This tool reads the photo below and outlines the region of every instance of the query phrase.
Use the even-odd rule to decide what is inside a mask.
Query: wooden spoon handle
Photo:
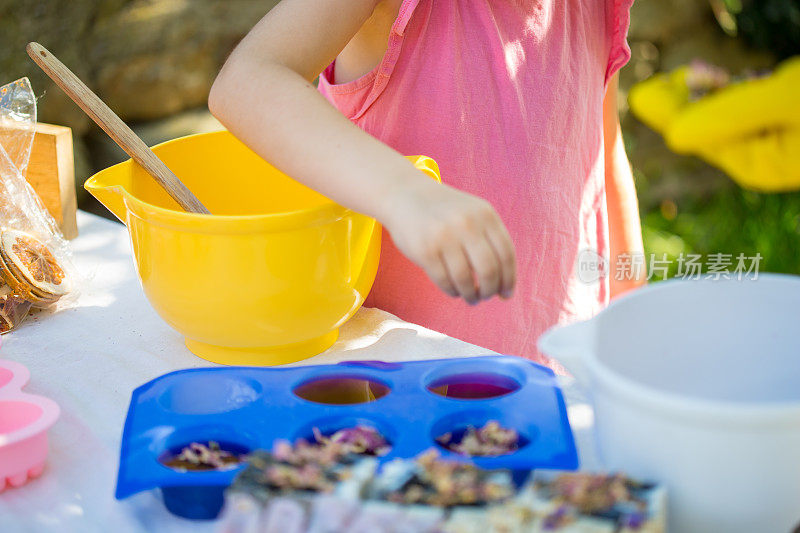
[[[27,44],[27,52],[36,64],[100,127],[136,162],[152,175],[156,180],[179,205],[188,212],[206,214],[211,214],[196,197],[135,133],[93,92],[72,72],[43,46],[35,42]]]

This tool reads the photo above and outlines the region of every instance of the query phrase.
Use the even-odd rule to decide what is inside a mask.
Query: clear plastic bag
[[[0,333],[8,332],[22,322],[31,307],[48,308],[72,291],[75,277],[70,248],[55,221],[24,177],[29,161],[34,139],[37,114],[35,97],[27,77],[0,87]]]

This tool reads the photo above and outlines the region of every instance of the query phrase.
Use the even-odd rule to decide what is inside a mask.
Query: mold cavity
[[[373,455],[382,456],[388,454],[391,450],[394,438],[394,432],[384,423],[360,417],[330,417],[315,420],[304,426],[294,435],[293,443],[301,439],[312,444],[325,444],[328,439],[343,443],[344,447],[366,451],[357,453],[364,455]],[[319,443],[319,436],[323,437],[323,442]]]
[[[261,385],[254,380],[229,376],[224,376],[219,373],[208,373],[198,375],[186,374],[182,375],[180,380],[163,392],[159,398],[159,402],[165,409],[182,414],[211,414],[229,412],[246,406],[256,401],[261,393]]]
[[[151,443],[151,451],[161,464],[178,471],[222,471],[236,468],[244,460],[244,456],[257,447],[258,442],[253,435],[233,426],[211,423],[176,429],[165,437]]]
[[[513,429],[504,427],[495,421],[490,421],[482,427],[468,426],[460,426],[435,437],[437,445],[447,450],[463,455],[478,457],[492,457],[506,455],[517,451],[529,443],[529,439]]]
[[[13,432],[29,425],[36,421],[43,413],[42,408],[34,404],[22,401],[0,401],[0,436]]]
[[[158,460],[165,466],[181,472],[192,471],[221,471],[228,470],[238,467],[244,459],[245,455],[250,452],[249,448],[233,442],[211,440],[207,441],[200,440],[191,442],[171,448],[162,454]]]
[[[0,367],[0,388],[1,388],[8,384],[12,379],[14,375],[12,371],[4,367]]]
[[[473,457],[495,457],[511,454],[528,445],[534,436],[530,431],[535,429],[526,427],[524,431],[520,430],[517,425],[506,419],[502,413],[491,410],[476,410],[456,413],[446,416],[439,420],[432,426],[430,436],[437,446],[450,452]]]
[[[520,386],[516,380],[500,374],[484,372],[471,372],[467,373],[452,374],[433,380],[428,384],[427,389],[434,394],[449,398],[470,400],[495,398],[509,394],[518,390]]]
[[[330,376],[310,380],[302,383],[293,390],[295,395],[305,400],[317,403],[339,405],[366,403],[377,400],[387,395],[391,391],[390,387],[380,382],[366,378],[349,376]]]

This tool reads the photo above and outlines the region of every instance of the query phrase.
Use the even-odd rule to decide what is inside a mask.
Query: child
[[[616,109],[616,71],[630,58],[626,40],[629,0],[283,0],[257,24],[232,53],[210,91],[209,106],[216,117],[253,150],[291,176],[344,205],[378,219],[392,238],[385,238],[377,279],[367,303],[411,321],[496,351],[542,360],[536,349],[536,338],[553,324],[587,318],[599,311],[613,294],[638,283],[634,280],[609,288],[615,264],[595,276],[578,276],[578,267],[589,259],[642,252],[641,237],[633,182],[621,140]],[[413,167],[402,155],[427,154],[438,162],[445,185],[438,185]],[[319,75],[319,92],[311,83]]]

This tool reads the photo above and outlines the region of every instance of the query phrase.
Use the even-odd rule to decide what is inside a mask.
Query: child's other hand
[[[451,296],[464,298],[470,305],[498,294],[505,298],[511,297],[516,281],[516,262],[514,245],[501,219],[488,201],[428,179],[407,181],[401,189],[390,196],[382,220],[400,251],[421,267],[440,288]]]

